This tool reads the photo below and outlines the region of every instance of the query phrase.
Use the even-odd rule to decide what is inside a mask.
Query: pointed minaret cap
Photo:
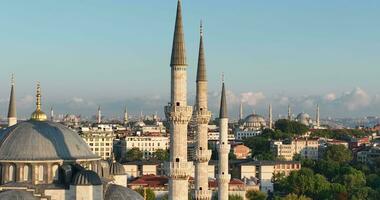
[[[16,104],[14,90],[15,81],[14,78],[14,74],[12,74],[11,83],[11,89],[9,102],[8,113],[8,118],[15,118],[17,117],[16,110]]]
[[[199,49],[198,64],[197,73],[197,77],[196,81],[207,81],[206,70],[205,55],[204,51],[203,38],[203,27],[202,22],[201,20],[200,27],[200,40]]]
[[[228,118],[227,113],[227,105],[226,100],[225,85],[223,80],[222,87],[221,100],[220,109],[220,113],[219,118]]]
[[[38,81],[37,86],[36,103],[36,110],[32,113],[31,118],[31,120],[40,121],[45,121],[47,120],[47,116],[41,109],[41,91],[40,84]]]
[[[175,26],[173,41],[172,48],[171,61],[170,65],[173,66],[179,65],[186,66],[186,54],[184,36],[183,26],[182,19],[182,13],[181,2],[182,1],[178,0],[177,9],[176,21]]]

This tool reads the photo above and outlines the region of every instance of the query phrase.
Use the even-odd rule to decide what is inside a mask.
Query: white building
[[[80,131],[80,135],[89,146],[92,152],[96,154],[105,160],[110,158],[113,146],[113,140],[115,139],[115,135],[112,129],[82,128],[82,131]]]
[[[143,152],[143,156],[144,158],[148,158],[152,156],[155,151],[159,149],[166,150],[169,148],[169,144],[170,140],[169,137],[161,136],[127,136],[125,139],[125,145],[126,151],[127,151],[133,148],[137,148],[141,151]]]
[[[298,161],[253,161],[249,162],[240,164],[240,179],[252,179],[256,178],[260,180],[260,190],[264,192],[273,191],[273,176],[276,174],[283,174],[287,177],[292,171],[301,170],[301,163]]]
[[[318,159],[319,153],[319,141],[320,140],[316,139],[299,138],[297,139],[291,140],[293,141],[287,143],[283,141],[275,141],[271,142],[271,149],[275,154],[278,157],[282,157],[286,160],[292,160],[295,154],[299,154],[302,158],[317,159]]]

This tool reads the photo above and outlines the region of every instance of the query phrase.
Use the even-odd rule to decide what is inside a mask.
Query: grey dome
[[[307,119],[307,120],[311,118],[310,117],[307,113],[303,113],[303,112],[299,114],[298,113],[297,118],[298,120],[302,120]]]
[[[18,190],[6,190],[8,191],[0,192],[0,200],[38,200],[38,198],[34,196],[33,195],[31,192],[24,191]]]
[[[138,193],[128,188],[121,186],[113,184],[110,184],[107,189],[104,200],[143,200],[143,197]]]
[[[252,115],[247,116],[245,120],[246,123],[260,123],[264,122],[265,124],[265,120],[264,117],[261,116],[256,114],[252,114]]]
[[[266,122],[264,118],[264,117],[261,116],[256,114],[252,114],[248,116],[247,116],[244,121],[244,127],[250,129],[256,129],[261,128],[266,126]]]
[[[20,160],[25,161],[36,160],[40,161],[41,160],[45,161],[50,160],[99,160],[100,158],[92,152],[85,142],[77,133],[62,125],[57,123],[46,121],[37,121],[29,120],[0,131],[0,157],[2,161],[11,160]]]
[[[307,113],[301,112],[303,113],[298,114],[296,120],[301,123],[307,126],[309,126],[309,125],[311,122],[311,118]]]
[[[76,173],[72,181],[71,185],[102,185],[101,179],[100,178],[96,172],[89,170],[84,170]]]
[[[109,173],[112,175],[125,175],[126,173],[123,165],[119,163],[114,161],[115,162],[111,162],[110,164]]]

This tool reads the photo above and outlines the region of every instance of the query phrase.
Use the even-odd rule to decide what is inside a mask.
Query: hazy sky
[[[188,62],[189,100],[193,100],[199,33],[199,21],[203,18],[205,29],[205,48],[212,108],[216,111],[221,72],[226,73],[226,83],[230,93],[231,115],[236,116],[237,103],[243,98],[248,111],[254,109],[264,115],[268,103],[274,103],[274,113],[284,114],[288,103],[293,104],[296,112],[313,112],[316,103],[322,104],[322,116],[367,115],[377,115],[380,111],[380,13],[380,0],[323,0],[315,1],[299,0],[267,1],[245,0],[183,0],[183,12]],[[35,81],[41,81],[45,107],[55,106],[59,113],[69,112],[89,114],[95,112],[98,104],[103,105],[105,113],[111,116],[120,115],[125,104],[135,113],[141,110],[162,112],[162,105],[169,99],[170,70],[169,65],[175,16],[176,0],[164,0],[148,1],[126,0],[101,1],[93,0],[37,1],[0,1],[0,115],[5,116],[8,102],[10,74],[16,72],[18,108],[20,115],[27,116],[33,109]]]

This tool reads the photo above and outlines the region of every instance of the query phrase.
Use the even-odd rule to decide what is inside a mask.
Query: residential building
[[[250,162],[242,163],[239,167],[240,175],[240,179],[250,179],[255,178],[259,179],[260,185],[260,190],[264,192],[273,191],[273,178],[275,174],[283,174],[287,177],[292,171],[296,171],[301,169],[301,163],[298,161],[252,161]]]

